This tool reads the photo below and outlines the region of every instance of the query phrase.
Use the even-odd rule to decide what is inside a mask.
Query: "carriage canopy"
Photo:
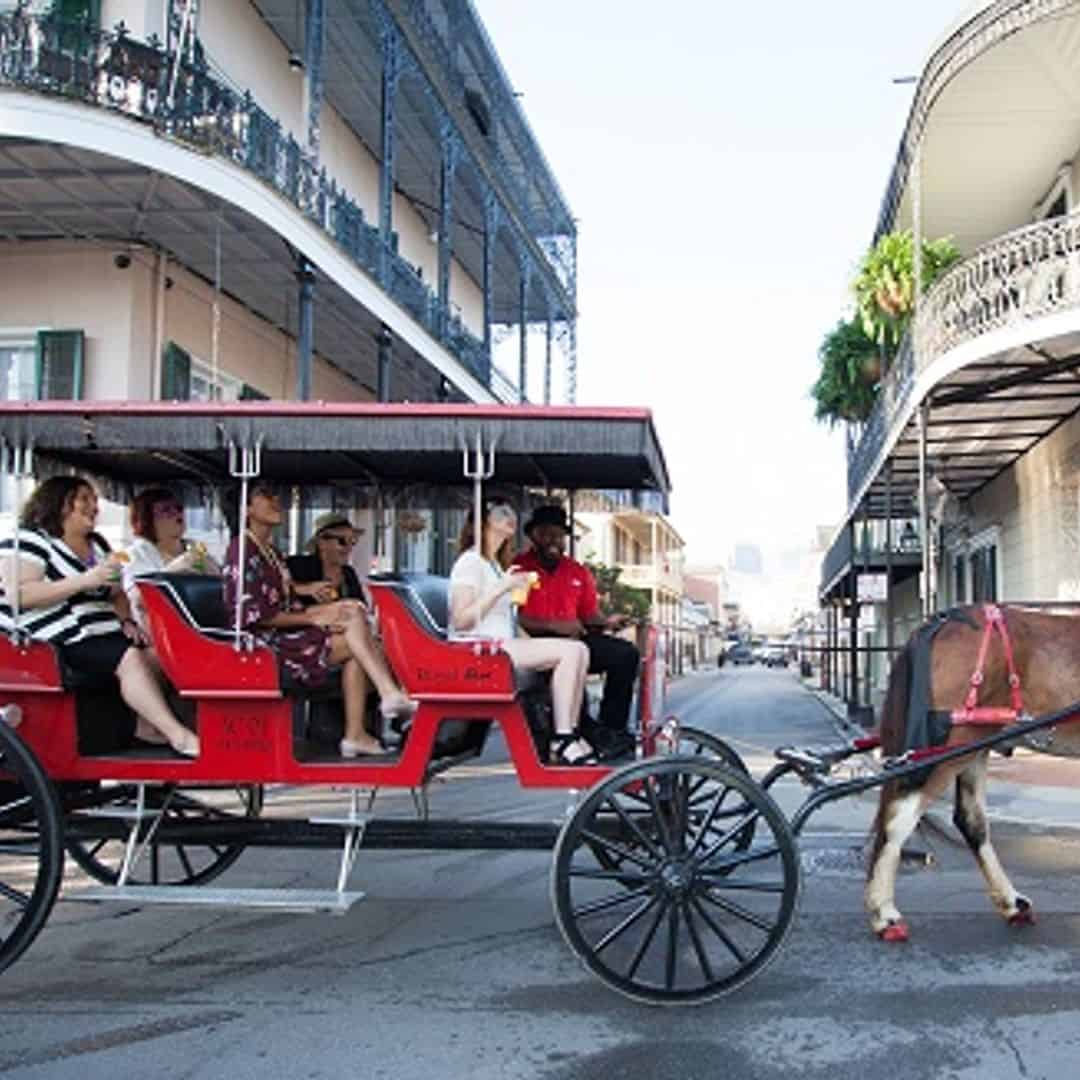
[[[0,439],[5,450],[32,448],[35,459],[70,467],[113,482],[140,484],[183,478],[212,483],[228,479],[230,448],[261,447],[261,476],[276,482],[298,484],[337,482],[393,486],[416,484],[455,485],[463,483],[463,450],[495,449],[495,479],[502,483],[565,489],[653,490],[665,495],[670,489],[669,475],[648,409],[484,405],[246,402],[240,403],[32,402],[0,404]]]

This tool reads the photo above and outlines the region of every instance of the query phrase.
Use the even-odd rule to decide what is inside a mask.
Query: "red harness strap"
[[[1003,611],[995,604],[986,604],[983,609],[985,622],[975,670],[970,679],[970,686],[963,708],[952,711],[951,719],[954,724],[976,725],[981,724],[1002,726],[1013,722],[1024,713],[1020,679],[1017,673],[1012,645]],[[991,639],[995,632],[1001,641],[1007,667],[1011,701],[1011,707],[979,707],[977,703],[981,686],[984,681],[984,669]]]

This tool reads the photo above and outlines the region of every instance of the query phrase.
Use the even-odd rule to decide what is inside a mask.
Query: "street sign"
[[[860,603],[883,603],[887,600],[888,584],[887,573],[863,573],[857,575],[857,598]]]

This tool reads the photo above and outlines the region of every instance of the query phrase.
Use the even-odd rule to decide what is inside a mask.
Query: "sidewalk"
[[[992,752],[989,763],[987,793],[989,814],[992,820],[1012,823],[1080,829],[1080,760],[1053,757],[1018,747],[1009,758]],[[803,679],[801,685],[833,715],[837,733],[845,739],[865,734],[864,730],[848,720],[846,704],[836,696],[818,688],[813,679]],[[951,830],[951,809],[947,809],[952,797],[950,792],[947,800],[939,801],[934,810],[936,824]]]

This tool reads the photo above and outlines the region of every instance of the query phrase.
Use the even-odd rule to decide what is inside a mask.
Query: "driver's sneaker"
[[[625,731],[611,731],[605,739],[603,748],[598,751],[601,760],[607,762],[633,758],[636,750],[637,742],[633,735]]]

